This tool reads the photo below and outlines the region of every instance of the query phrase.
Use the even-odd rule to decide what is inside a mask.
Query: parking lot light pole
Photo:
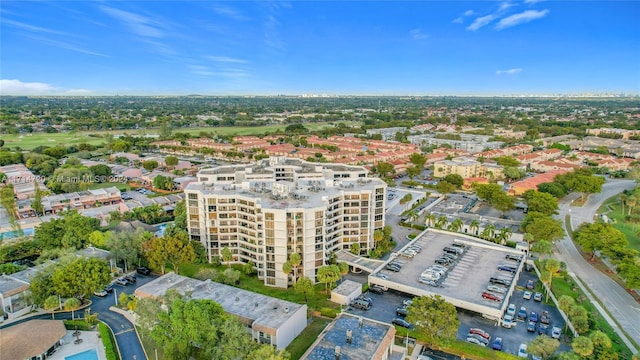
[[[114,289],[114,301],[116,307],[118,305],[117,290],[114,286],[113,291]]]

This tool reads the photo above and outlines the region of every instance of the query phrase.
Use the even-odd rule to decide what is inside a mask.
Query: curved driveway
[[[640,305],[622,287],[585,261],[570,238],[566,236],[556,243],[555,255],[561,260],[567,263],[568,271],[578,276],[582,281],[602,303],[606,309],[617,322],[636,343],[640,343]],[[581,207],[574,207],[570,205],[573,200],[577,198],[579,194],[572,194],[561,201],[558,218],[562,221],[564,228],[566,215],[570,215],[571,227],[575,229],[584,222],[592,222],[598,209],[605,200],[635,186],[635,181],[610,179],[603,186],[601,193],[590,195],[585,205]],[[626,337],[620,330],[616,324],[609,321],[621,338],[626,339]],[[629,342],[625,341],[634,353],[638,352]],[[602,315],[607,318],[607,314]]]

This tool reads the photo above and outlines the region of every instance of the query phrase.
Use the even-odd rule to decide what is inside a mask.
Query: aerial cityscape
[[[138,360],[142,359],[351,360],[540,359],[640,360],[640,167],[640,3],[625,1],[570,2],[528,0],[471,2],[405,1],[271,1],[121,2],[7,1],[0,4],[0,360]]]

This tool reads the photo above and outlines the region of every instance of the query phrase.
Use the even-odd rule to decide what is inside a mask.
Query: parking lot
[[[516,354],[520,344],[528,343],[538,336],[538,326],[535,332],[527,332],[526,323],[521,321],[516,322],[516,325],[509,329],[496,325],[496,321],[483,318],[480,314],[458,309],[458,318],[460,322],[457,337],[461,340],[466,340],[470,328],[479,328],[489,333],[491,337],[490,347],[495,337],[501,337],[503,341],[503,351],[512,354]],[[387,323],[391,323],[392,319],[397,317],[396,309],[403,306],[403,301],[410,300],[412,296],[394,290],[390,290],[381,295],[368,292],[364,296],[372,298],[372,306],[368,311],[351,308],[346,309],[349,313],[366,317]],[[532,310],[538,314],[545,310],[550,312],[550,319],[549,334],[552,327],[556,326],[564,329],[564,323],[558,311],[554,306],[545,304],[545,302],[537,302],[532,299],[527,301],[522,298],[525,286],[528,280],[539,282],[534,272],[522,272],[515,291],[509,301],[518,309],[522,306],[526,307],[528,315]],[[350,274],[347,276],[356,281],[364,281],[365,275],[361,274]],[[565,351],[570,350],[570,346],[566,341],[562,341],[559,351]],[[560,340],[564,340],[565,336],[562,336]]]
[[[457,307],[494,317],[499,319],[506,304],[498,298],[493,300],[483,298],[483,294],[490,284],[489,280],[492,276],[504,278],[510,280],[514,276],[510,272],[498,271],[498,266],[504,264],[510,264],[517,268],[520,263],[505,260],[505,254],[519,254],[514,250],[486,243],[470,237],[434,230],[428,230],[413,243],[422,247],[422,251],[411,257],[398,254],[391,259],[402,266],[398,272],[383,268],[369,277],[369,283],[379,284],[391,289],[418,296],[425,295],[439,294]],[[448,271],[437,280],[435,285],[419,281],[424,270],[434,264],[436,260],[443,254],[443,249],[449,246],[455,242],[466,243],[468,249],[462,254],[458,255],[455,261],[446,265]],[[509,297],[509,291],[512,287],[507,281],[505,294],[500,296]]]

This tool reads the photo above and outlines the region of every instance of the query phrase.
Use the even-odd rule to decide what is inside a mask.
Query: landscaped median
[[[108,360],[120,360],[119,352],[117,348],[113,334],[109,327],[101,321],[98,325],[98,330],[105,349],[105,353]]]

